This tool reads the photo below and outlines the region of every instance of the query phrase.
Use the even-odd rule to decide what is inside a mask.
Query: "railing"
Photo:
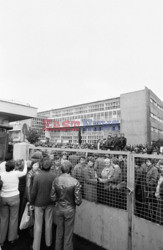
[[[79,207],[77,219],[81,222],[77,222],[77,227],[76,231],[81,235],[108,249],[145,249],[159,249],[163,244],[162,236],[158,241],[158,235],[163,233],[163,178],[161,174],[161,159],[163,162],[163,156],[134,154],[120,151],[111,151],[72,149],[46,148],[39,147],[29,149],[29,159],[34,150],[40,150],[51,157],[53,162],[51,171],[55,171],[55,157],[60,156],[64,162],[64,157],[71,161],[72,165],[72,175],[79,180],[82,186],[82,194],[85,201],[81,211]],[[78,229],[82,227],[83,221],[93,223],[97,220],[98,207],[100,206],[100,211],[106,211],[100,215],[103,220],[99,221],[98,227],[107,228],[108,234],[102,230],[98,232],[98,229],[91,227],[92,232],[87,231],[87,233]],[[87,218],[87,215],[90,211],[90,206],[92,210],[92,217]],[[113,227],[108,229],[107,220],[111,226],[113,222]],[[119,245],[116,245],[115,240],[119,240]],[[157,236],[153,230],[158,230]],[[139,224],[140,230],[136,230]],[[118,236],[115,231],[115,227],[118,232]],[[128,229],[124,233],[124,228]],[[148,227],[148,231],[144,229]]]

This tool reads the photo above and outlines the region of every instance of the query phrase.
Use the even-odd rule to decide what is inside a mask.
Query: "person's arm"
[[[27,161],[24,161],[24,167],[23,171],[19,171],[17,170],[14,172],[16,172],[18,177],[21,177],[27,174]]]
[[[56,202],[57,200],[57,198],[55,186],[55,178],[52,184],[52,187],[50,196],[52,201]]]
[[[90,174],[88,169],[85,169],[84,172],[84,179],[86,183],[96,185],[97,183],[97,178],[91,178]]]
[[[1,179],[1,175],[0,178],[0,191],[3,185],[3,183]]]
[[[76,165],[73,170],[72,172],[72,176],[75,178],[77,178],[77,165]]]
[[[74,193],[75,199],[75,203],[78,207],[82,202],[82,199],[81,186],[79,182],[79,180],[75,186]]]
[[[26,177],[26,188],[27,198],[29,202],[30,200],[31,194],[32,184],[34,176],[34,173],[31,169],[30,173],[29,171]]]
[[[35,176],[32,188],[31,192],[30,201],[29,200],[30,204],[30,205],[34,205],[38,191],[38,178],[39,177]]]
[[[122,169],[119,168],[115,169],[113,174],[110,178],[109,181],[112,182],[120,182],[121,180],[121,170]]]
[[[151,174],[151,178],[149,179],[149,183],[148,183],[150,187],[151,187],[155,186],[157,182],[158,172],[156,168],[154,169],[153,170]]]

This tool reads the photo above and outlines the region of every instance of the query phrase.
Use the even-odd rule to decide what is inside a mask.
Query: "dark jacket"
[[[34,179],[31,193],[31,197],[30,204],[39,207],[52,205],[53,203],[51,200],[50,195],[52,184],[53,181],[55,177],[52,173],[51,171],[46,171],[42,170],[37,174],[35,175]]]
[[[27,174],[26,177],[26,197],[29,202],[31,199],[31,193],[34,177],[34,176],[40,172],[41,171],[40,168],[34,171],[32,168]]]
[[[53,182],[51,192],[51,199],[56,202],[57,202],[58,207],[66,209],[70,209],[75,208],[76,205],[80,205],[82,201],[81,188],[80,182],[68,174],[65,173],[56,178]]]
[[[157,168],[152,165],[149,167],[148,167],[146,176],[146,180],[147,190],[150,191],[155,192],[158,178],[158,172]]]
[[[3,183],[1,179],[1,175],[0,178],[0,191],[3,185]]]

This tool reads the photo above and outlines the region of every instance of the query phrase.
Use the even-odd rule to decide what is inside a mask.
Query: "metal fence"
[[[127,154],[125,153],[117,152],[111,153],[107,151],[99,152],[95,151],[77,150],[65,150],[49,148],[41,148],[33,149],[33,148],[29,150],[39,150],[43,151],[44,156],[48,155],[52,159],[52,164],[51,171],[55,171],[56,175],[60,174],[60,167],[61,163],[65,160],[69,160],[72,164],[71,175],[76,178],[80,182],[82,191],[82,195],[83,199],[94,202],[103,204],[105,205],[122,209],[127,209]]]
[[[51,171],[55,171],[57,177],[60,173],[60,164],[66,160],[72,161],[72,168],[71,175],[78,179],[82,187],[82,195],[84,200],[98,204],[114,208],[118,211],[120,209],[126,211],[128,218],[127,222],[128,231],[126,235],[128,243],[128,249],[137,249],[133,245],[135,235],[134,219],[139,218],[143,219],[141,222],[142,226],[148,221],[152,222],[150,225],[151,229],[156,224],[160,226],[160,230],[162,231],[163,217],[163,156],[140,154],[134,154],[126,152],[118,151],[79,150],[71,149],[45,148],[29,148],[29,159],[33,151],[39,150],[43,152],[44,157],[49,156],[52,160],[52,164]],[[141,230],[135,234],[143,234],[142,230]],[[163,244],[163,241],[159,244]]]

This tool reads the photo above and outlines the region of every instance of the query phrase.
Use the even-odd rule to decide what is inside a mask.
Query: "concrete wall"
[[[157,224],[151,222],[134,216],[133,219],[133,235],[132,250],[159,250],[163,249],[163,226],[161,226]]]
[[[142,91],[133,92],[125,94],[120,95],[121,116],[121,132],[124,133],[127,138],[127,144],[135,144],[146,143],[148,139],[147,132],[148,134],[147,125],[147,106],[146,91],[144,90],[140,90]]]
[[[127,225],[128,227],[127,216],[127,211],[122,210],[91,202],[84,200],[83,201],[80,207],[77,207],[75,226],[75,233],[80,236],[106,249],[115,250],[127,250],[127,240],[128,230]]]

